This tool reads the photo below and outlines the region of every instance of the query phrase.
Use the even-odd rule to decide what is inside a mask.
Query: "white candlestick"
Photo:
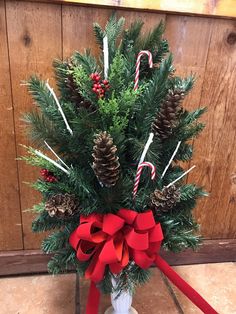
[[[188,170],[185,172],[179,177],[169,184],[168,183],[167,188],[173,185],[174,184],[187,174],[196,167],[195,165],[193,166]]]
[[[181,141],[179,141],[174,152],[173,153],[168,163],[163,172],[161,176],[161,178],[163,178],[170,165],[174,158],[178,150],[181,143]]]
[[[54,88],[51,88],[49,84],[47,83],[49,82],[46,82],[46,86],[50,92],[54,99],[58,107],[59,112],[60,112],[63,119],[65,123],[67,130],[71,133],[69,134],[73,135],[73,132],[69,125],[64,113],[57,97],[53,89]]]
[[[58,168],[64,172],[68,175],[70,174],[70,172],[55,161],[50,158],[49,157],[45,155],[41,152],[37,150],[33,150],[36,155],[42,158],[43,158],[51,163]]]
[[[70,169],[69,166],[68,167],[65,163],[56,153],[45,140],[44,142],[45,144],[48,148],[57,158],[67,169]]]
[[[109,62],[109,56],[108,43],[108,39],[107,34],[103,39],[103,46],[104,62],[104,77],[107,81],[108,76]]]
[[[146,155],[149,148],[149,147],[153,141],[154,133],[150,133],[149,136],[149,137],[146,143],[140,159],[139,162],[140,165],[144,160]]]

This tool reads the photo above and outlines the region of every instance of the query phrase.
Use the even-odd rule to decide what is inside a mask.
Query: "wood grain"
[[[212,25],[213,19],[206,18],[168,15],[166,19],[166,27],[165,36],[170,45],[170,50],[173,54],[174,60],[174,65],[176,69],[176,74],[185,77],[194,74],[196,77],[196,82],[193,89],[186,99],[184,105],[190,110],[198,107],[200,103],[200,99],[203,82],[204,73],[207,59],[209,45],[211,36]]]
[[[1,111],[0,120],[0,250],[19,249],[23,248],[21,225],[21,220],[19,196],[19,190],[17,173],[16,152],[14,122],[14,110],[12,102],[11,87],[9,68],[8,48],[7,43],[7,34],[5,12],[5,3],[0,1],[0,84],[0,107]]]
[[[166,30],[165,35],[170,45],[170,50],[173,54],[174,60],[174,65],[176,69],[176,75],[184,77],[191,75],[195,75],[196,79],[193,90],[184,98],[183,106],[190,111],[198,108],[200,104],[200,100],[203,82],[204,73],[207,59],[209,45],[211,36],[212,24],[213,20],[209,18],[199,18],[183,16],[167,15],[166,22]],[[190,166],[190,162],[180,164],[186,171]],[[187,176],[186,181],[187,183]]]
[[[228,240],[205,240],[197,251],[187,250],[179,254],[169,253],[162,250],[161,255],[171,266],[178,265],[208,263],[229,262],[236,262],[236,239],[230,239]],[[43,254],[40,250],[26,250],[24,251],[18,251],[0,252],[0,276],[19,275],[25,274],[42,273],[47,273],[47,264],[51,256]],[[77,307],[79,304],[79,300],[77,300]]]
[[[150,0],[118,0],[120,1],[114,0],[31,0],[29,1],[37,2],[62,3],[66,3],[87,5],[109,7],[119,7],[129,9],[129,8],[143,10],[149,10],[166,12],[171,13],[178,13],[203,15],[212,16],[236,17],[236,4],[235,0],[220,0],[216,1],[208,0],[155,0],[156,1]]]
[[[70,57],[74,51],[84,52],[85,48],[91,48],[91,52],[96,55],[99,53],[99,48],[96,43],[95,38],[93,32],[93,22],[97,22],[104,28],[109,17],[113,10],[97,8],[73,6],[63,5],[62,9],[63,41],[63,58]]]
[[[114,10],[89,7],[85,7],[64,5],[62,6],[63,44],[63,58],[69,57],[74,51],[78,51],[83,52],[86,47],[90,47],[93,54],[98,55],[99,51],[99,47],[96,43],[95,37],[93,33],[93,22],[97,22],[104,28],[109,17]],[[149,30],[160,22],[160,20],[165,20],[165,15],[147,12],[126,11],[120,10],[116,10],[117,16],[118,17],[124,16],[126,20],[125,27],[128,27],[134,20],[138,19],[142,19],[144,22],[143,33]]]
[[[236,101],[236,83],[235,79],[236,75],[236,26],[235,21],[217,20],[213,20],[213,26],[211,39],[204,78],[201,100],[201,104],[208,106],[208,112],[204,118],[207,126],[200,140],[195,142],[196,157],[193,163],[198,165],[198,170],[191,174],[191,179],[206,186],[206,189],[210,192],[210,196],[201,201],[200,205],[196,210],[196,214],[202,226],[202,233],[206,236],[213,238],[234,238],[236,234],[236,160],[236,109],[235,105]]]
[[[24,86],[20,86],[21,80],[27,80],[31,74],[38,74],[44,79],[50,78],[51,82],[52,73],[51,64],[53,59],[57,57],[61,57],[62,46],[61,39],[61,5],[37,4],[14,1],[7,1],[7,11],[9,46],[9,52],[10,58],[13,96],[13,100],[15,109],[15,117],[16,139],[18,145],[17,152],[18,157],[26,153],[19,145],[20,143],[25,144],[29,144],[25,136],[23,124],[20,120],[22,113],[32,109],[33,105],[32,100],[29,96],[27,90]],[[41,238],[45,235],[36,235],[32,233],[31,228],[32,214],[24,211],[32,206],[32,205],[40,201],[40,196],[33,192],[31,188],[23,183],[34,181],[38,175],[38,170],[31,168],[22,161],[18,162],[19,168],[19,176],[21,195],[21,204],[23,220],[24,245],[26,249],[39,248]]]

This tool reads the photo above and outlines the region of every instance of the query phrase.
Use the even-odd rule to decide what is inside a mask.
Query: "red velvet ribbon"
[[[189,299],[205,313],[210,314],[217,313],[203,298],[180,277],[159,255],[159,252],[163,238],[162,230],[160,223],[156,223],[151,210],[142,213],[138,213],[128,209],[120,209],[117,214],[109,214],[103,215],[97,214],[93,214],[87,217],[82,216],[78,227],[71,235],[69,241],[71,245],[77,252],[77,258],[81,261],[91,261],[85,273],[85,278],[91,279],[91,285],[86,310],[86,314],[97,314],[98,310],[100,294],[95,284],[99,282],[103,279],[106,266],[109,266],[111,273],[118,274],[130,261],[134,261],[137,265],[143,269],[147,269],[154,263]]]

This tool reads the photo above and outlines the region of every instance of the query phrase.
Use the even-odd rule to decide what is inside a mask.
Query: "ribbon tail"
[[[210,314],[218,314],[201,296],[200,294],[199,294],[185,281],[168,265],[168,263],[159,256],[157,256],[155,262],[156,265],[176,287],[178,287],[180,291],[186,295],[203,313]]]
[[[95,282],[91,281],[90,286],[89,293],[87,301],[86,310],[86,314],[98,314],[100,298],[100,292],[97,288]]]

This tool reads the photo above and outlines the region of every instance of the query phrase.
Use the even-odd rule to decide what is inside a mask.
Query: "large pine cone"
[[[120,165],[118,159],[119,159],[116,155],[117,148],[113,144],[113,140],[110,135],[106,132],[100,132],[96,137],[94,141],[95,145],[93,148],[93,153],[92,155],[94,159],[93,166],[94,171],[100,183],[107,187],[110,187],[115,185],[119,178],[120,170]]]
[[[176,205],[176,203],[180,201],[180,193],[179,189],[175,188],[177,187],[173,185],[169,187],[164,187],[162,191],[161,191],[157,189],[152,193],[150,197],[151,199],[151,205],[150,203],[151,208],[155,210],[159,210],[163,212],[167,212],[171,209]]]
[[[158,112],[156,117],[152,124],[152,131],[155,135],[159,136],[162,140],[168,138],[172,133],[173,129],[176,125],[176,124],[180,110],[180,104],[185,95],[183,91],[179,89],[174,89],[173,91],[171,90],[170,89],[164,101],[161,103],[159,112]]]
[[[73,195],[67,194],[68,193],[64,194],[56,194],[49,198],[45,205],[45,209],[51,217],[55,216],[59,218],[63,218],[71,216],[75,214],[78,210],[78,202]]]

